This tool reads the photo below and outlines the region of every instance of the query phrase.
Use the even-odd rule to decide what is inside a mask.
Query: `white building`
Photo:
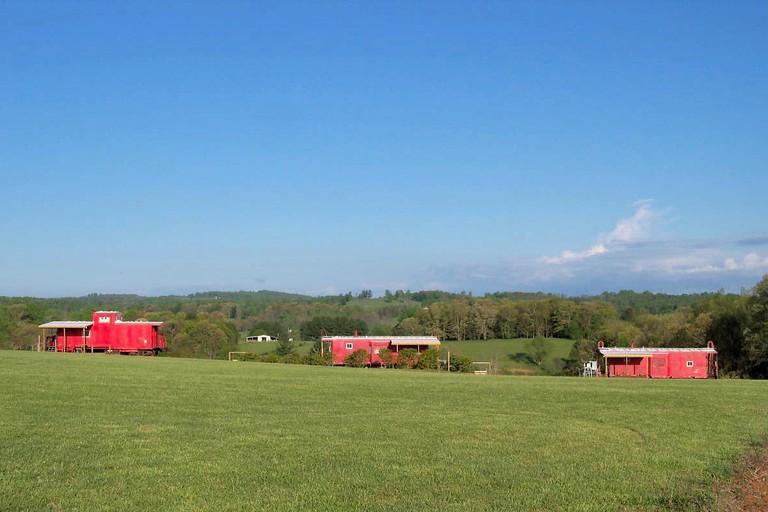
[[[276,341],[278,337],[273,337],[269,335],[257,335],[255,336],[248,336],[246,339],[247,342],[265,342]]]

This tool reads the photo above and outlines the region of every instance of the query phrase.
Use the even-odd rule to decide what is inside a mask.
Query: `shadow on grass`
[[[535,365],[537,363],[533,359],[530,354],[523,352],[519,352],[512,354],[508,354],[509,360],[518,363],[523,363]]]

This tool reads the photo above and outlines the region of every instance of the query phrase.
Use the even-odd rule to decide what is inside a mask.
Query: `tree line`
[[[597,340],[602,339],[609,345],[668,346],[703,346],[711,339],[719,350],[722,371],[737,376],[768,377],[768,282],[767,275],[755,287],[740,294],[714,293],[675,295],[627,291],[607,292],[597,296],[569,297],[543,293],[499,292],[478,297],[462,292],[388,290],[382,297],[374,298],[371,290],[320,297],[266,291],[252,292],[207,292],[183,296],[143,297],[135,295],[114,295],[92,294],[82,297],[53,299],[0,297],[0,347],[21,349],[36,346],[39,324],[52,320],[90,320],[92,310],[112,309],[121,310],[126,320],[155,320],[164,322],[161,331],[168,340],[169,354],[187,357],[225,357],[245,334],[268,334],[280,337],[290,353],[289,341],[315,340],[324,335],[370,334],[375,335],[434,335],[446,340],[535,338],[563,338],[574,340],[573,358],[592,358]]]

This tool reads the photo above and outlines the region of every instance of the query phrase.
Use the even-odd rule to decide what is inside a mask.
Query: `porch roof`
[[[94,323],[91,321],[50,321],[52,322],[45,323],[38,326],[41,329],[47,329],[72,328],[83,329],[91,327]]]
[[[649,353],[642,352],[638,352],[616,351],[618,352],[603,353],[604,357],[608,358],[612,357],[616,357],[643,358],[653,357],[653,354]]]
[[[393,345],[440,345],[439,339],[435,337],[392,337],[390,343]]]

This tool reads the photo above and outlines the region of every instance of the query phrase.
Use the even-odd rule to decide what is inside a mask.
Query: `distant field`
[[[540,373],[542,369],[527,357],[530,353],[527,339],[493,339],[495,340],[449,341],[441,342],[441,352],[444,358],[448,351],[455,355],[463,355],[469,357],[474,361],[484,361],[491,362],[494,369],[497,373]],[[548,350],[545,361],[551,363],[556,359],[562,359],[567,358],[573,345],[573,340],[559,339],[548,339],[544,340]]]
[[[197,511],[274,510],[447,511],[536,510],[541,511],[706,510],[713,476],[723,477],[748,445],[768,436],[768,381],[681,381],[485,376],[407,371],[277,365],[220,361],[0,351],[0,510],[152,510]]]
[[[237,350],[239,351],[259,353],[266,353],[275,351],[277,347],[277,342],[274,341],[270,342],[242,342],[238,344]],[[308,342],[302,343],[296,342],[294,348],[295,353],[300,354],[305,354],[311,351],[313,344],[312,342]]]

